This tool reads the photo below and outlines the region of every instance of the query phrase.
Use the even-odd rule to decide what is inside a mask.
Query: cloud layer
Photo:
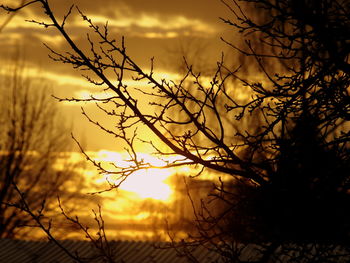
[[[143,67],[149,67],[151,57],[155,57],[156,68],[158,75],[171,76],[171,72],[165,70],[164,64],[177,64],[171,50],[175,50],[179,43],[189,43],[195,39],[200,43],[206,42],[210,43],[206,54],[218,54],[215,59],[220,56],[221,50],[217,48],[218,39],[224,27],[217,17],[225,15],[225,9],[219,1],[211,1],[191,0],[166,1],[162,0],[108,0],[98,1],[76,0],[51,0],[52,9],[60,22],[70,6],[74,4],[97,24],[101,25],[108,21],[110,31],[110,35],[118,39],[124,34],[129,54]],[[34,23],[27,22],[24,20],[48,21],[39,4],[35,4],[30,8],[26,8],[17,13],[0,34],[0,60],[4,63],[8,63],[10,56],[20,49],[23,53],[31,72],[37,72],[36,68],[41,68],[42,75],[51,81],[59,96],[68,97],[86,90],[88,85],[81,81],[81,72],[74,70],[68,65],[51,61],[48,57],[49,51],[44,47],[43,42],[59,52],[65,52],[70,50],[61,36],[52,28],[45,28]],[[77,10],[73,9],[72,16],[67,20],[66,28],[79,47],[88,51],[89,46],[86,40],[86,34],[88,30],[87,24],[81,18]],[[6,20],[6,12],[0,11],[0,24]],[[11,5],[15,1],[7,0],[2,0],[1,3]],[[67,112],[73,107],[67,105]]]

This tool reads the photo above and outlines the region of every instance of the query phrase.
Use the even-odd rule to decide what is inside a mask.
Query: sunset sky
[[[191,250],[202,246],[216,252],[224,260],[244,260],[241,253],[246,251],[260,259],[288,258],[313,259],[323,255],[327,258],[350,252],[344,249],[350,242],[350,175],[350,54],[350,1],[262,0],[0,0],[0,114],[1,135],[0,140],[0,238],[55,241],[69,239],[90,240],[104,259],[112,261],[114,252],[109,245],[110,240],[149,241],[175,249],[189,260],[196,260]]]
[[[155,71],[160,78],[166,77],[172,79],[177,77],[176,67],[181,61],[181,50],[194,53],[200,48],[201,52],[189,58],[196,61],[191,62],[212,65],[219,59],[223,50],[227,49],[219,38],[224,35],[227,28],[218,17],[228,17],[229,13],[226,7],[218,0],[201,1],[197,0],[164,1],[158,0],[146,1],[138,0],[122,1],[106,0],[102,1],[70,0],[52,0],[50,3],[55,14],[60,20],[72,4],[76,5],[89,17],[96,23],[104,23],[108,21],[111,35],[118,39],[124,35],[126,39],[126,44],[129,54],[143,67],[149,67],[151,57],[155,57]],[[44,47],[43,42],[58,51],[67,50],[66,45],[55,29],[46,29],[35,24],[24,21],[27,20],[47,21],[40,6],[36,4],[19,12],[4,29],[0,36],[0,60],[7,60],[19,46],[27,62],[30,74],[50,80],[54,95],[62,97],[86,97],[96,92],[79,74],[68,65],[51,61],[48,57],[49,51]],[[118,144],[109,137],[90,124],[81,115],[81,104],[67,103],[60,103],[60,107],[64,113],[66,122],[73,122],[73,128],[75,136],[84,142],[88,150],[98,150],[102,149],[119,151]],[[75,10],[67,23],[68,31],[81,48],[86,47],[86,26]],[[84,109],[92,116],[99,116],[94,105],[85,105]],[[7,14],[3,10],[0,14],[0,22],[3,23],[7,18]],[[1,1],[12,5],[16,1]]]
[[[229,10],[218,0],[184,0],[174,1],[152,0],[148,1],[138,0],[105,0],[101,1],[73,0],[50,0],[55,15],[60,20],[73,3],[94,22],[101,25],[108,21],[110,35],[118,39],[125,36],[127,50],[130,56],[139,63],[140,67],[149,68],[151,58],[154,57],[155,65],[155,74],[157,78],[175,79],[181,77],[181,73],[177,71],[182,59],[182,55],[188,55],[189,63],[194,63],[203,68],[212,68],[220,58],[222,52],[228,49],[220,39],[221,36],[229,37],[227,27],[218,17],[229,17]],[[80,74],[69,65],[55,62],[48,58],[49,51],[44,47],[43,42],[58,51],[64,52],[69,50],[63,39],[54,28],[44,28],[25,20],[47,21],[40,4],[36,4],[17,13],[0,33],[0,59],[5,63],[10,63],[11,58],[19,49],[26,63],[26,71],[29,76],[48,82],[50,87],[49,92],[56,96],[63,98],[70,97],[87,98],[92,94],[98,96],[100,91],[87,82]],[[122,185],[121,190],[129,191],[128,195],[123,195],[123,191],[116,196],[116,192],[104,194],[104,206],[107,223],[116,226],[120,220],[127,218],[133,207],[131,200],[150,198],[167,203],[173,194],[173,190],[166,181],[171,174],[189,172],[186,168],[165,171],[155,170],[142,171],[134,175]],[[107,124],[110,120],[100,113],[93,103],[78,103],[58,102],[53,99],[53,103],[57,103],[67,125],[72,125],[73,134],[89,153],[91,157],[102,162],[122,162],[123,156],[120,143],[88,122],[86,118],[81,114],[81,106],[91,117]],[[82,20],[77,11],[73,8],[73,14],[67,22],[66,27],[72,38],[82,49],[87,48],[86,37],[86,30],[87,26]],[[103,184],[106,176],[96,176],[96,171],[85,171],[83,176],[90,176],[98,183]],[[135,219],[143,219],[150,214],[141,211],[133,215]],[[0,23],[3,24],[8,18],[8,14],[2,10],[0,16]],[[157,161],[145,153],[141,153],[151,163]],[[12,5],[20,1],[7,0],[0,3]],[[143,130],[145,136],[153,136]],[[144,187],[148,184],[153,187]],[[85,211],[85,216],[90,212]],[[135,84],[130,80],[131,85]],[[97,189],[88,189],[92,191]]]

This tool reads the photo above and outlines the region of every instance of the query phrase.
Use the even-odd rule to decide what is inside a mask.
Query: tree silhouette
[[[2,72],[0,86],[2,95],[0,117],[1,126],[0,147],[0,238],[26,238],[33,230],[34,221],[32,217],[23,210],[23,196],[31,210],[45,212],[48,217],[58,214],[55,206],[57,195],[61,194],[64,199],[69,197],[66,190],[62,188],[68,180],[73,180],[73,165],[68,164],[63,158],[62,154],[70,148],[69,137],[64,134],[65,128],[61,125],[57,109],[48,96],[46,84],[39,84],[25,74],[25,69],[20,58],[15,58],[13,66],[9,66]],[[64,170],[55,165],[63,165],[67,163]]]
[[[84,113],[91,122],[124,143],[130,156],[128,167],[117,167],[111,171],[90,159],[101,172],[118,175],[119,183],[110,183],[110,189],[116,188],[130,174],[138,170],[154,167],[138,156],[136,138],[152,146],[156,156],[166,161],[163,168],[188,165],[202,168],[200,173],[209,169],[230,179],[221,179],[212,197],[225,203],[220,212],[206,209],[197,216],[198,236],[190,238],[189,242],[212,245],[229,260],[240,260],[238,252],[242,250],[231,241],[264,245],[259,263],[273,260],[273,254],[287,252],[289,262],[295,262],[297,257],[307,260],[331,260],[328,251],[313,254],[312,246],[317,250],[323,243],[348,244],[350,215],[346,209],[349,205],[349,106],[349,52],[350,10],[348,1],[326,0],[315,1],[309,0],[264,0],[222,1],[232,13],[232,19],[222,19],[243,41],[230,41],[223,39],[239,55],[237,61],[249,65],[249,70],[240,72],[243,65],[228,66],[221,58],[209,83],[187,63],[185,76],[178,80],[157,79],[152,59],[150,71],[143,70],[128,54],[123,36],[117,40],[110,37],[107,24],[101,27],[95,24],[77,8],[77,11],[98,40],[88,36],[89,51],[78,47],[66,30],[67,17],[72,14],[73,6],[60,23],[54,15],[47,0],[35,0],[22,7],[37,3],[41,5],[51,22],[33,22],[48,28],[56,28],[70,46],[69,53],[61,53],[48,47],[54,61],[70,64],[76,69],[92,73],[85,76],[88,81],[114,94],[108,97],[88,99],[97,102],[100,110],[112,118],[117,125],[115,129],[104,126]],[[137,134],[139,126],[148,128],[158,140],[152,140]],[[142,84],[140,89],[124,82],[130,78]],[[22,8],[2,7],[11,13]],[[67,98],[68,101],[79,101],[87,99]],[[171,161],[167,160],[166,156],[179,156]],[[303,248],[296,254],[292,251]]]

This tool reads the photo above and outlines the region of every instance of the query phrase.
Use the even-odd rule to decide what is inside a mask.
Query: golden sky
[[[215,66],[221,56],[221,52],[228,48],[219,38],[227,33],[227,28],[218,17],[229,17],[229,12],[219,0],[179,0],[175,1],[153,0],[104,0],[100,1],[84,0],[50,0],[55,15],[60,21],[72,4],[77,5],[93,22],[101,25],[108,21],[110,34],[119,39],[125,35],[126,44],[129,55],[138,62],[141,67],[149,67],[151,58],[154,57],[155,65],[155,78],[175,79],[180,77],[180,73],[176,71],[181,61],[182,51],[187,54],[190,63],[198,63],[205,67],[211,64]],[[49,81],[53,94],[60,97],[73,97],[86,98],[93,94],[100,97],[101,92],[81,77],[81,72],[72,69],[70,65],[54,62],[48,58],[49,51],[43,46],[44,42],[54,49],[62,52],[69,51],[62,37],[52,28],[44,28],[25,20],[48,21],[38,4],[18,12],[0,34],[0,58],[4,63],[8,63],[19,48],[27,64],[27,73],[34,78],[39,78]],[[93,103],[76,103],[58,102],[53,100],[59,107],[64,115],[64,121],[72,123],[74,136],[83,144],[92,157],[105,162],[120,162],[122,148],[118,142],[88,122],[81,114],[81,107],[95,119],[103,123],[112,122],[101,114]],[[165,181],[171,174],[185,172],[180,170],[142,171],[136,174],[122,185],[117,199],[115,192],[103,195],[107,216],[115,219],[106,221],[121,220],[123,216],[129,216],[120,211],[126,211],[125,205],[131,209],[131,202],[124,202],[128,199],[132,200],[150,198],[161,200],[165,203],[171,199],[173,191]],[[83,49],[87,48],[86,34],[87,26],[75,10],[67,23],[66,28],[74,41]],[[9,16],[6,12],[0,11],[0,25],[4,23]],[[95,181],[102,184],[108,175],[97,177]],[[20,1],[2,0],[1,3],[12,5]],[[150,216],[145,212],[135,214],[141,219]],[[92,177],[97,174],[91,170],[83,173]],[[130,85],[143,85],[142,81],[136,84],[130,79]],[[149,155],[145,155],[151,163],[155,161]],[[142,135],[151,136],[144,129]],[[129,191],[129,195],[119,194]],[[137,196],[131,197],[130,192]]]
[[[218,0],[183,0],[175,1],[153,0],[149,1],[137,0],[105,0],[101,1],[81,0],[51,0],[52,9],[60,20],[72,4],[76,5],[96,23],[104,24],[108,20],[111,35],[118,39],[124,35],[126,39],[127,49],[130,55],[143,67],[149,67],[151,57],[155,57],[155,71],[160,77],[176,78],[175,65],[180,63],[181,59],[180,49],[192,50],[200,46],[203,50],[201,59],[210,61],[214,63],[220,58],[222,50],[226,47],[218,38],[224,34],[225,26],[218,17],[228,17],[228,9]],[[28,65],[30,74],[39,75],[50,80],[55,94],[61,97],[82,96],[99,93],[80,76],[80,72],[75,71],[68,65],[51,61],[48,57],[48,50],[44,47],[43,42],[58,51],[67,51],[67,46],[56,30],[52,29],[46,29],[35,24],[24,21],[27,20],[48,21],[38,3],[19,12],[4,29],[0,36],[0,59],[5,60],[20,46]],[[84,138],[88,150],[97,150],[104,149],[118,151],[118,144],[90,124],[81,115],[80,104],[74,104],[60,103],[68,122],[73,117],[74,134],[79,138]],[[82,49],[87,46],[86,39],[86,26],[75,10],[67,23],[67,30]],[[104,118],[97,113],[94,106],[86,104],[84,109],[92,115]],[[0,23],[4,22],[8,16],[3,10],[0,14]],[[17,1],[9,0],[1,3],[12,5]]]

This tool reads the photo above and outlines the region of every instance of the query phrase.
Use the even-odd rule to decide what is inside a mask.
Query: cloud
[[[154,56],[156,77],[159,80],[163,78],[176,80],[180,77],[164,71],[165,63],[176,64],[177,60],[172,59],[170,47],[178,45],[184,39],[198,39],[202,42],[211,40],[210,47],[216,58],[216,36],[220,31],[220,27],[217,27],[219,13],[215,7],[220,5],[212,1],[207,1],[204,5],[202,0],[182,0],[174,1],[152,0],[108,0],[98,1],[76,0],[49,0],[53,10],[59,22],[72,4],[75,4],[98,25],[104,24],[108,20],[110,28],[110,36],[119,40],[121,35],[126,36],[126,44],[128,53],[142,68],[149,69],[150,58]],[[81,95],[86,98],[90,93],[96,96],[107,96],[93,89],[92,85],[80,76],[82,72],[72,69],[70,65],[54,62],[48,59],[48,51],[41,43],[45,42],[56,51],[64,53],[72,50],[54,28],[45,28],[32,23],[25,22],[25,20],[49,21],[38,3],[29,8],[25,8],[14,17],[0,35],[0,60],[5,60],[9,55],[19,49],[25,54],[24,58],[31,69],[27,74],[33,77],[39,76],[52,84],[55,95],[63,98]],[[92,128],[79,119],[81,105],[73,103],[64,103],[62,109],[68,115],[73,115],[78,124],[76,129],[78,134],[86,132],[89,138],[99,138],[99,140],[89,140],[89,148],[94,149],[101,147],[110,148],[114,147],[120,149],[120,145],[111,145],[110,138],[100,134],[98,129]],[[88,51],[90,47],[86,39],[88,27],[74,8],[72,16],[67,20],[66,29],[80,48]],[[146,85],[142,82],[136,83],[129,79],[123,82],[129,86]],[[0,12],[0,24],[4,19],[6,12]],[[89,104],[85,106],[94,114],[98,115],[97,110],[93,111]],[[12,5],[14,0],[3,0]],[[36,72],[37,68],[41,69],[40,73]]]
[[[193,34],[205,36],[211,35],[218,31],[219,17],[223,12],[223,6],[214,1],[203,4],[201,0],[183,0],[173,1],[151,0],[147,1],[135,0],[131,1],[115,0],[104,0],[102,5],[99,1],[71,0],[62,1],[60,0],[51,0],[50,4],[59,22],[72,4],[78,7],[96,23],[104,23],[107,19],[111,27],[133,34],[141,35],[142,32],[145,37],[159,38],[164,37],[169,38],[173,38],[181,35],[181,31],[189,34]],[[24,23],[23,20],[37,19],[39,22],[47,20],[42,8],[37,3],[29,8],[22,9],[14,18],[8,26],[14,28],[22,27],[23,28],[33,28],[35,25],[31,23]],[[76,23],[82,21],[75,9],[68,23],[72,20]]]
[[[200,36],[205,37],[216,35],[216,29],[210,24],[198,19],[192,19],[182,15],[162,16],[158,14],[143,13],[141,14],[130,14],[126,15],[122,14],[116,16],[116,18],[93,14],[86,14],[93,22],[95,24],[100,25],[104,24],[108,21],[109,29],[119,32],[128,36],[135,36],[149,38],[174,38],[186,35]],[[75,17],[74,20],[73,25],[77,27],[87,27],[80,17]]]

